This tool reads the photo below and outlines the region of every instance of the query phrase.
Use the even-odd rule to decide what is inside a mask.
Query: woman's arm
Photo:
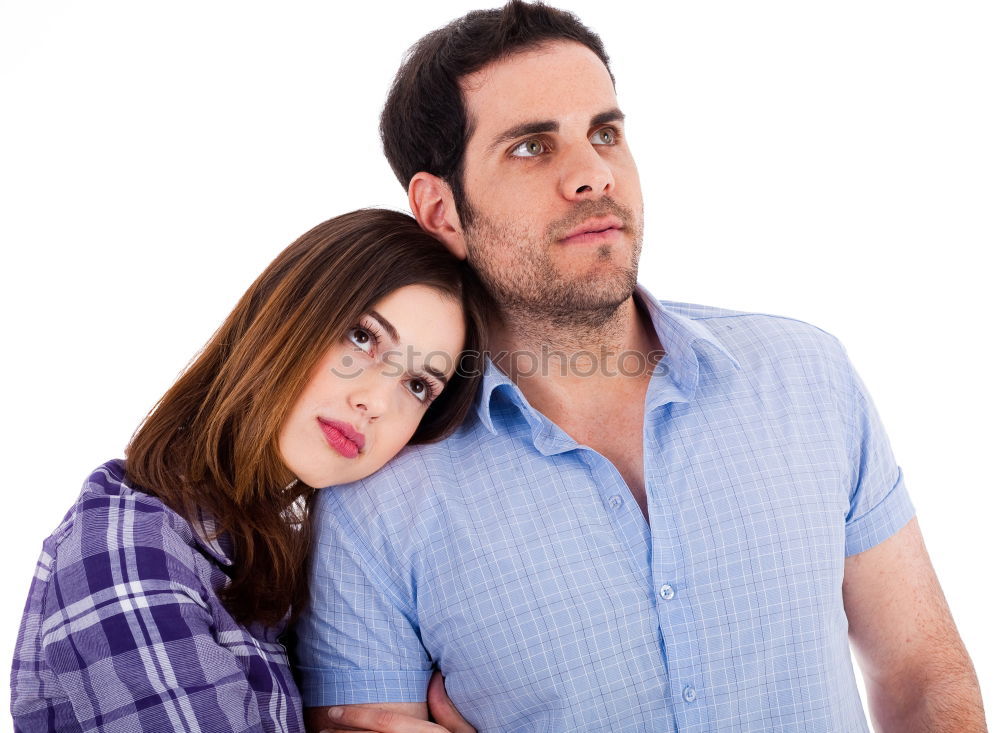
[[[377,733],[446,733],[446,729],[427,720],[427,705],[423,703],[378,703],[306,708],[305,713],[306,729],[311,733],[345,733],[349,731],[373,731]]]
[[[174,515],[121,497],[94,497],[77,516],[77,526],[60,544],[36,606],[25,611],[36,614],[25,627],[34,626],[34,660],[40,685],[20,690],[25,710],[41,711],[85,731],[111,728],[135,731],[193,730],[234,731],[262,731],[259,706],[248,681],[247,666],[260,663],[256,673],[266,675],[267,660],[254,657],[265,652],[247,647],[245,658],[236,655],[243,637],[239,630],[223,630],[212,611],[219,599],[202,582],[208,563],[176,532]],[[283,649],[274,644],[275,660],[284,661]],[[219,637],[228,634],[234,637],[223,646]],[[297,708],[290,715],[297,720]]]
[[[377,733],[475,733],[475,729],[462,717],[448,696],[445,689],[444,678],[439,671],[435,671],[428,688],[428,703],[394,703],[378,705],[350,705],[308,709],[306,717],[308,730],[324,733],[342,733],[346,731],[367,731]],[[427,722],[428,707],[436,723]]]

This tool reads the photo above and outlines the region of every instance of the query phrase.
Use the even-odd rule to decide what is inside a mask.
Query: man
[[[514,1],[500,10],[474,12],[421,39],[400,70],[382,116],[385,149],[420,224],[475,268],[496,300],[498,316],[490,340],[496,366],[487,370],[478,408],[456,435],[440,444],[410,450],[377,476],[345,489],[323,492],[318,503],[312,606],[300,627],[303,691],[315,729],[328,724],[326,705],[368,704],[424,718],[427,682],[437,666],[458,709],[479,731],[861,731],[867,729],[851,665],[848,637],[864,670],[872,713],[881,730],[986,730],[978,686],[928,559],[899,470],[873,407],[837,341],[815,328],[788,319],[657,301],[635,284],[644,215],[640,189],[602,42],[570,14]],[[359,420],[378,419],[358,405]]]

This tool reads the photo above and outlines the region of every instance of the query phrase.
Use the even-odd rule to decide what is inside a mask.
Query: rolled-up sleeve
[[[896,533],[914,516],[914,508],[907,491],[902,473],[893,454],[888,437],[870,395],[853,367],[847,364],[852,402],[850,439],[848,447],[853,474],[849,511],[846,518],[845,556],[854,555],[876,546]]]

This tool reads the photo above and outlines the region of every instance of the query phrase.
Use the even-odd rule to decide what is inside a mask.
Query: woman
[[[252,285],[211,340],[149,414],[128,445],[125,460],[108,461],[89,477],[75,506],[43,546],[19,632],[12,677],[12,710],[16,730],[197,731],[301,731],[303,711],[280,636],[305,601],[304,567],[309,544],[308,506],[315,489],[361,479],[378,469],[407,443],[439,440],[459,424],[475,396],[484,336],[482,294],[467,269],[402,213],[364,209],[321,223],[284,250]],[[431,725],[398,716],[378,724],[386,731],[424,731]]]

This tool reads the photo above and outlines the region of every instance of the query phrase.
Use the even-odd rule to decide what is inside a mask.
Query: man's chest
[[[625,483],[643,515],[647,515],[647,505],[645,485],[644,444],[645,414],[641,392],[640,393],[618,403],[610,403],[586,415],[581,414],[561,424],[562,428],[582,446],[586,446],[610,461]]]
[[[455,695],[512,695],[542,704],[562,699],[568,679],[582,699],[612,689],[636,708],[661,705],[677,655],[698,659],[710,670],[731,670],[733,663],[787,665],[785,640],[791,632],[813,647],[821,646],[838,611],[844,546],[843,448],[835,441],[818,441],[807,431],[779,431],[756,424],[733,425],[678,411],[673,420],[648,428],[643,473],[649,498],[649,525],[644,521],[617,466],[605,456],[583,447],[546,456],[532,449],[480,458],[491,463],[487,478],[474,492],[455,498],[419,592],[420,629],[427,649],[448,675]],[[604,677],[606,669],[616,669],[614,679]]]

